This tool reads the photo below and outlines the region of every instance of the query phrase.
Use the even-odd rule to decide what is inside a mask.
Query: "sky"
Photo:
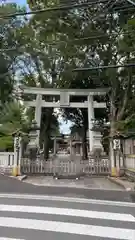
[[[67,134],[69,133],[69,129],[71,125],[71,123],[69,120],[67,123],[63,122],[62,118],[60,117],[59,116],[59,121],[61,124],[60,125],[60,129],[62,133]],[[2,1],[6,3],[6,2],[17,3],[19,5],[23,5],[21,6],[27,5],[27,0],[0,0],[0,3]]]
[[[2,2],[6,2],[17,3],[19,5],[25,5],[26,4],[26,0],[3,0],[4,1]],[[3,1],[1,0],[0,1]]]
[[[23,5],[26,4],[26,0],[17,0],[15,1],[18,5],[19,4]]]

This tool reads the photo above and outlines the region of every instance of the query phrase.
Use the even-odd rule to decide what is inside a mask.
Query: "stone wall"
[[[125,168],[130,169],[134,169],[135,171],[135,155],[127,155],[126,153],[124,161],[125,163]]]
[[[12,166],[0,166],[0,174],[5,175],[12,175]]]
[[[14,165],[14,152],[0,152],[0,174],[9,175],[13,174],[12,173],[12,169]]]

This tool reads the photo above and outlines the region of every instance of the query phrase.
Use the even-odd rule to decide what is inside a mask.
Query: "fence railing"
[[[4,167],[8,166],[6,167],[10,166],[13,166],[14,164],[14,152],[0,152],[0,166],[6,166]]]
[[[124,162],[125,167],[124,165],[125,170],[124,173],[125,171],[125,176],[130,180],[135,182],[135,155],[125,155]]]
[[[38,174],[55,175],[64,176],[83,175],[108,175],[110,171],[109,164],[109,160],[107,159],[102,159],[101,162],[95,162],[94,159],[83,161],[78,161],[78,159],[73,161],[72,160],[58,159],[57,158],[53,160],[51,159],[47,161],[43,160],[44,159],[37,158],[36,160],[32,161],[30,159],[26,158],[23,158],[21,164],[21,172],[27,174]]]
[[[125,155],[124,164],[126,169],[128,169],[133,170],[131,169],[135,170],[135,155]]]

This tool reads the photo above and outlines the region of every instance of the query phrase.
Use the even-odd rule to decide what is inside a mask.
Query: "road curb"
[[[9,175],[2,173],[0,173],[0,175],[10,178],[16,179],[17,180],[22,181],[26,179],[27,179],[27,175],[23,175],[17,176]]]
[[[26,179],[27,179],[27,175],[23,175],[15,177],[20,181],[22,181]]]
[[[113,179],[109,176],[108,175],[108,180],[113,183],[114,183],[123,188],[126,189],[124,184],[123,184],[119,182],[115,179]]]
[[[127,191],[135,191],[135,188],[133,187],[128,187],[123,183],[118,181],[118,178],[112,178],[109,176],[108,175],[108,180],[120,186]]]

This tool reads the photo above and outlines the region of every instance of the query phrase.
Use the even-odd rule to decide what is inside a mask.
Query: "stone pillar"
[[[17,147],[17,143],[16,145],[17,141],[17,137],[15,135],[14,140],[14,157],[15,155],[14,160],[14,165],[17,166],[17,149],[18,151]]]
[[[41,121],[41,117],[42,105],[41,107],[42,103],[42,95],[38,94],[36,98],[36,102],[35,115],[35,120],[37,124],[38,127],[40,127]],[[40,132],[40,130],[37,130],[37,145],[39,146]]]
[[[20,175],[21,158],[21,151],[22,153],[21,144],[21,137],[19,136],[15,136],[14,139],[14,158],[13,173],[12,171],[13,176],[17,176]]]
[[[80,144],[76,144],[76,153],[79,154],[80,154]]]
[[[72,138],[70,138],[70,156],[72,159]]]
[[[19,163],[19,171],[21,166],[22,150],[22,137],[20,137],[19,141],[20,141],[19,154],[18,165]]]
[[[120,161],[121,149],[120,139],[114,139],[113,142],[111,140],[110,144],[110,149],[111,157],[110,155],[111,163],[111,175],[114,176],[119,176],[120,174],[120,169],[121,165]]]
[[[72,145],[72,154],[75,156],[77,154],[76,149],[76,145]]]
[[[110,154],[109,152],[110,163],[111,175],[112,177],[116,176],[116,170],[115,159],[115,155],[113,147],[113,142],[114,141],[110,140]]]
[[[54,145],[53,154],[56,155],[57,147],[57,141],[55,136],[54,139]]]
[[[83,157],[83,155],[82,144],[80,146],[80,156]]]
[[[89,95],[88,98],[88,126],[89,140],[89,149],[90,153],[92,151],[94,146],[94,142],[93,131],[91,130],[93,126],[92,119],[94,119],[94,111],[93,100],[93,96]]]

